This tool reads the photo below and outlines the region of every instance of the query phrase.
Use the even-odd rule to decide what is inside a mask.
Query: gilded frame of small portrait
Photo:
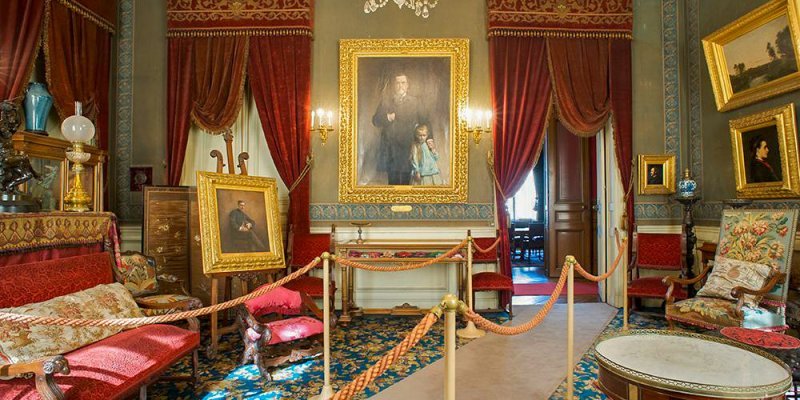
[[[197,177],[203,269],[204,274],[258,271],[285,268],[285,265],[276,179],[270,178],[198,171]]]
[[[757,8],[706,37],[702,41],[718,111],[727,111],[793,90],[800,88],[800,60],[797,56],[797,42],[800,38],[800,28],[798,22],[798,13],[794,0],[773,0]]]
[[[734,119],[729,122],[737,197],[742,198],[785,198],[800,197],[800,175],[794,105],[790,104]]]
[[[341,39],[339,46],[339,82],[340,122],[339,157],[339,202],[344,203],[441,203],[466,202],[468,190],[468,168],[469,138],[459,114],[466,108],[469,84],[469,39]]]
[[[675,170],[675,155],[652,155],[640,154],[638,158],[638,174],[639,178],[638,183],[638,193],[645,195],[670,194],[675,193],[676,189]]]

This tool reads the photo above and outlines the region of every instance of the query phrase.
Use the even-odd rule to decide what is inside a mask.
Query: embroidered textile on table
[[[580,38],[632,38],[633,17],[632,0],[624,0],[611,2],[603,0],[537,0],[529,1],[488,0],[489,36],[530,36]]]
[[[219,36],[242,35],[252,36],[265,35],[311,35],[313,21],[311,5],[312,0],[250,0],[246,1],[234,0],[169,0],[167,13],[168,23],[168,36]]]
[[[106,249],[110,249],[115,239],[116,220],[112,213],[88,213],[48,212],[36,214],[0,214],[0,257],[6,254],[32,251],[38,249],[103,244]]]

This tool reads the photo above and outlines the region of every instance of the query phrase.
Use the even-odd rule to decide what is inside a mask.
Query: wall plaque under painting
[[[790,91],[800,87],[800,67],[797,56],[797,41],[800,37],[797,10],[794,0],[773,0],[754,10],[720,29],[702,40],[718,111],[725,111],[733,109]]]
[[[795,121],[794,104],[787,105],[764,111],[729,121],[733,156],[737,196],[743,198],[775,198],[800,197],[800,163],[798,159],[797,136]]]
[[[341,203],[391,203],[395,202],[440,203],[463,202],[467,201],[468,165],[468,136],[458,116],[466,104],[469,74],[469,43],[467,39],[342,39],[340,43],[340,100],[339,199]]]
[[[285,268],[276,180],[272,178],[205,172],[199,171],[197,174],[201,237],[204,274],[256,271]]]

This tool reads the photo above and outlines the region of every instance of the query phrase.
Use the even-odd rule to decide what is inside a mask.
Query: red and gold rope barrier
[[[495,249],[499,244],[502,238],[498,237],[493,244],[486,248],[485,249],[480,247],[473,239],[473,245],[478,252],[483,253],[487,253]]]

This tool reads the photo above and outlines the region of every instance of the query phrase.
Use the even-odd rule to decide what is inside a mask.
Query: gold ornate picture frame
[[[203,268],[204,274],[256,271],[285,268],[285,265],[276,180],[272,178],[259,177],[198,171],[197,176]]]
[[[339,202],[344,203],[441,203],[467,202],[469,136],[459,116],[466,107],[469,84],[469,39],[341,39],[339,48],[340,82]]]
[[[796,42],[800,37],[796,5],[793,0],[773,0],[759,7],[706,37],[702,40],[718,111],[727,111],[796,89],[800,86],[800,63],[798,63]]]
[[[733,156],[737,198],[779,198],[800,197],[800,163],[798,159],[797,136],[794,105],[792,103],[785,105],[729,121]]]
[[[670,194],[675,193],[676,180],[675,177],[675,155],[651,155],[639,154],[638,165],[638,190],[639,194],[649,195],[662,194]]]

